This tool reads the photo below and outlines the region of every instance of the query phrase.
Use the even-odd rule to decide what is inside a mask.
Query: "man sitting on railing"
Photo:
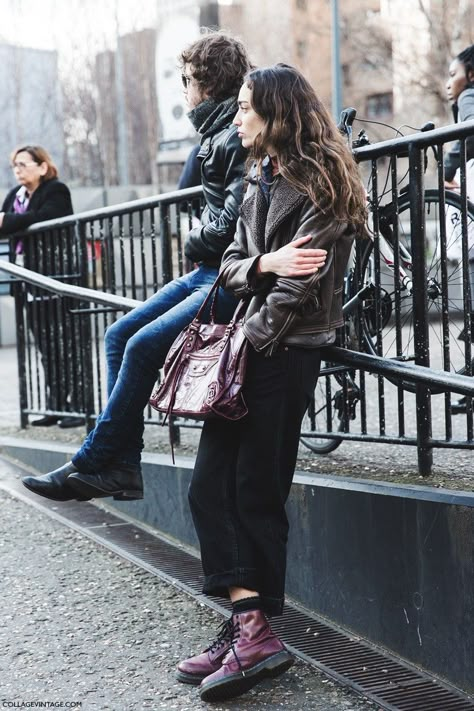
[[[108,372],[108,401],[95,426],[71,462],[56,470],[40,477],[26,477],[23,482],[27,488],[48,498],[61,501],[111,496],[121,500],[139,499],[144,497],[140,461],[143,447],[144,411],[157,376],[172,343],[181,330],[191,322],[216,279],[222,255],[233,239],[239,208],[243,195],[243,177],[246,154],[237,135],[237,128],[232,122],[238,109],[237,97],[245,75],[252,66],[246,51],[240,42],[223,33],[207,33],[182,52],[181,58],[183,90],[190,110],[189,117],[201,137],[199,156],[206,206],[201,217],[201,225],[191,230],[185,241],[185,255],[197,266],[193,271],[167,284],[146,302],[118,320],[107,331],[105,341]],[[229,319],[235,307],[234,297],[220,289],[218,318],[225,322]]]

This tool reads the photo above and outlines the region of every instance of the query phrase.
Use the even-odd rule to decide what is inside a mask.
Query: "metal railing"
[[[351,284],[354,307],[341,340],[346,348],[328,347],[320,384],[324,387],[324,427],[312,417],[306,433],[312,438],[388,442],[417,445],[420,473],[430,473],[433,447],[474,448],[472,407],[468,399],[467,414],[451,422],[451,392],[474,397],[471,344],[468,337],[457,350],[458,362],[453,357],[453,323],[470,327],[471,299],[469,274],[463,265],[461,301],[455,307],[440,294],[441,309],[432,314],[430,239],[434,229],[440,236],[441,262],[441,284],[451,288],[448,277],[453,268],[447,250],[441,149],[444,142],[474,133],[474,122],[357,149],[357,160],[370,164],[374,240],[370,260],[363,266],[365,245],[358,246],[347,280]],[[25,267],[34,267],[34,273],[20,266],[0,261],[0,269],[17,278],[14,286],[16,303],[21,416],[23,427],[31,414],[83,415],[90,427],[105,403],[105,368],[102,345],[103,332],[116,317],[154,293],[160,286],[189,268],[183,256],[183,236],[200,213],[203,192],[198,188],[166,194],[35,225],[25,233]],[[399,245],[406,239],[400,225],[408,225],[412,255],[410,317],[414,327],[414,351],[408,358],[405,352],[407,312],[403,288],[398,282]],[[424,148],[434,145],[439,150],[436,177],[441,212],[436,216],[425,214]],[[381,222],[387,201],[392,203],[390,217],[395,243],[395,270],[380,269]],[[461,256],[465,266],[470,256],[465,160],[462,167],[459,203]],[[374,270],[371,299],[353,291],[367,276],[369,262]],[[408,195],[398,188],[404,162],[411,182]],[[386,199],[379,201],[381,177],[388,168],[389,184]],[[436,431],[433,437],[432,396],[442,400],[444,408],[437,408]],[[436,322],[441,335],[437,345],[430,335],[431,325]],[[349,399],[355,382],[358,389],[357,408]],[[393,302],[387,319],[388,297]],[[365,371],[375,374],[375,378],[366,378]]]
[[[321,429],[321,418],[316,428],[318,437],[336,442],[343,440],[373,441],[417,445],[419,470],[423,475],[431,472],[433,447],[474,448],[472,400],[467,399],[465,415],[453,417],[450,390],[456,391],[450,378],[463,377],[472,397],[469,381],[473,373],[472,324],[474,281],[474,205],[468,201],[465,139],[474,133],[474,120],[463,124],[412,135],[356,149],[354,153],[371,177],[369,200],[372,212],[373,244],[368,248],[360,243],[348,278],[350,286],[345,298],[353,304],[353,312],[348,314],[342,340],[345,345],[389,360],[382,369],[361,353],[355,355],[335,350],[329,352],[322,382],[324,404],[320,405],[325,427]],[[455,139],[461,140],[460,190],[458,194],[446,192],[442,157],[444,144]],[[398,369],[400,363],[410,363],[430,374],[428,378],[416,377],[414,386]],[[377,375],[375,379],[364,377],[367,370]],[[426,163],[436,168],[425,173]],[[437,401],[433,413],[433,397]]]
[[[24,268],[0,260],[0,268],[19,279],[14,285],[19,372],[21,425],[26,426],[29,415],[83,416],[89,428],[103,407],[105,400],[105,368],[102,343],[104,331],[120,314],[152,295],[165,283],[181,274],[190,267],[183,256],[182,237],[199,217],[202,206],[202,188],[192,188],[69,216],[33,225],[23,234],[15,234],[10,241],[10,250],[13,260],[18,239],[23,241]]]

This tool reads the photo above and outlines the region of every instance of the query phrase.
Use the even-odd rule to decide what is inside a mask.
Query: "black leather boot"
[[[30,425],[37,427],[49,427],[54,425],[58,423],[60,417],[47,415],[39,419],[32,421]]]
[[[72,462],[68,462],[61,467],[47,474],[37,477],[29,476],[22,478],[22,482],[25,487],[34,493],[55,501],[67,501],[76,499],[81,501],[85,501],[91,498],[77,493],[70,487],[68,482],[69,476],[77,471]]]
[[[140,466],[122,463],[117,463],[104,466],[100,472],[91,474],[73,473],[68,479],[68,485],[75,491],[76,495],[91,498],[112,497],[117,500],[134,500],[143,498],[143,484]]]
[[[58,426],[62,429],[74,428],[77,427],[85,425],[85,419],[81,417],[68,416],[60,419]]]

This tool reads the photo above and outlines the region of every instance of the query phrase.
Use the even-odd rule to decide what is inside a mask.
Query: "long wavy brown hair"
[[[367,215],[365,191],[354,159],[334,121],[310,84],[298,70],[291,66],[280,63],[270,67],[251,70],[245,77],[245,83],[252,92],[251,101],[252,107],[264,121],[264,127],[256,138],[251,149],[252,156],[257,162],[257,175],[261,170],[261,165],[270,147],[276,151],[281,175],[300,192],[308,195],[318,208],[339,220],[358,226],[363,233]]]

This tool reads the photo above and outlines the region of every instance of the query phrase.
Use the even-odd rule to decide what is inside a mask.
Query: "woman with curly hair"
[[[233,612],[213,644],[205,651],[178,664],[178,680],[200,685],[201,698],[206,701],[226,699],[242,694],[266,677],[275,677],[291,667],[293,657],[271,629],[267,617],[283,614],[288,526],[285,508],[295,468],[301,423],[318,379],[322,346],[335,342],[336,329],[343,324],[342,306],[343,278],[354,236],[365,231],[366,209],[365,193],[354,161],[332,118],[302,74],[285,63],[249,72],[239,93],[239,110],[234,120],[243,146],[249,149],[253,163],[248,175],[249,187],[240,212],[235,238],[224,254],[221,269],[223,286],[248,301],[244,329],[250,347],[244,394],[249,413],[240,421],[217,419],[205,421],[189,493],[190,505],[201,548],[205,595],[231,597]]]

